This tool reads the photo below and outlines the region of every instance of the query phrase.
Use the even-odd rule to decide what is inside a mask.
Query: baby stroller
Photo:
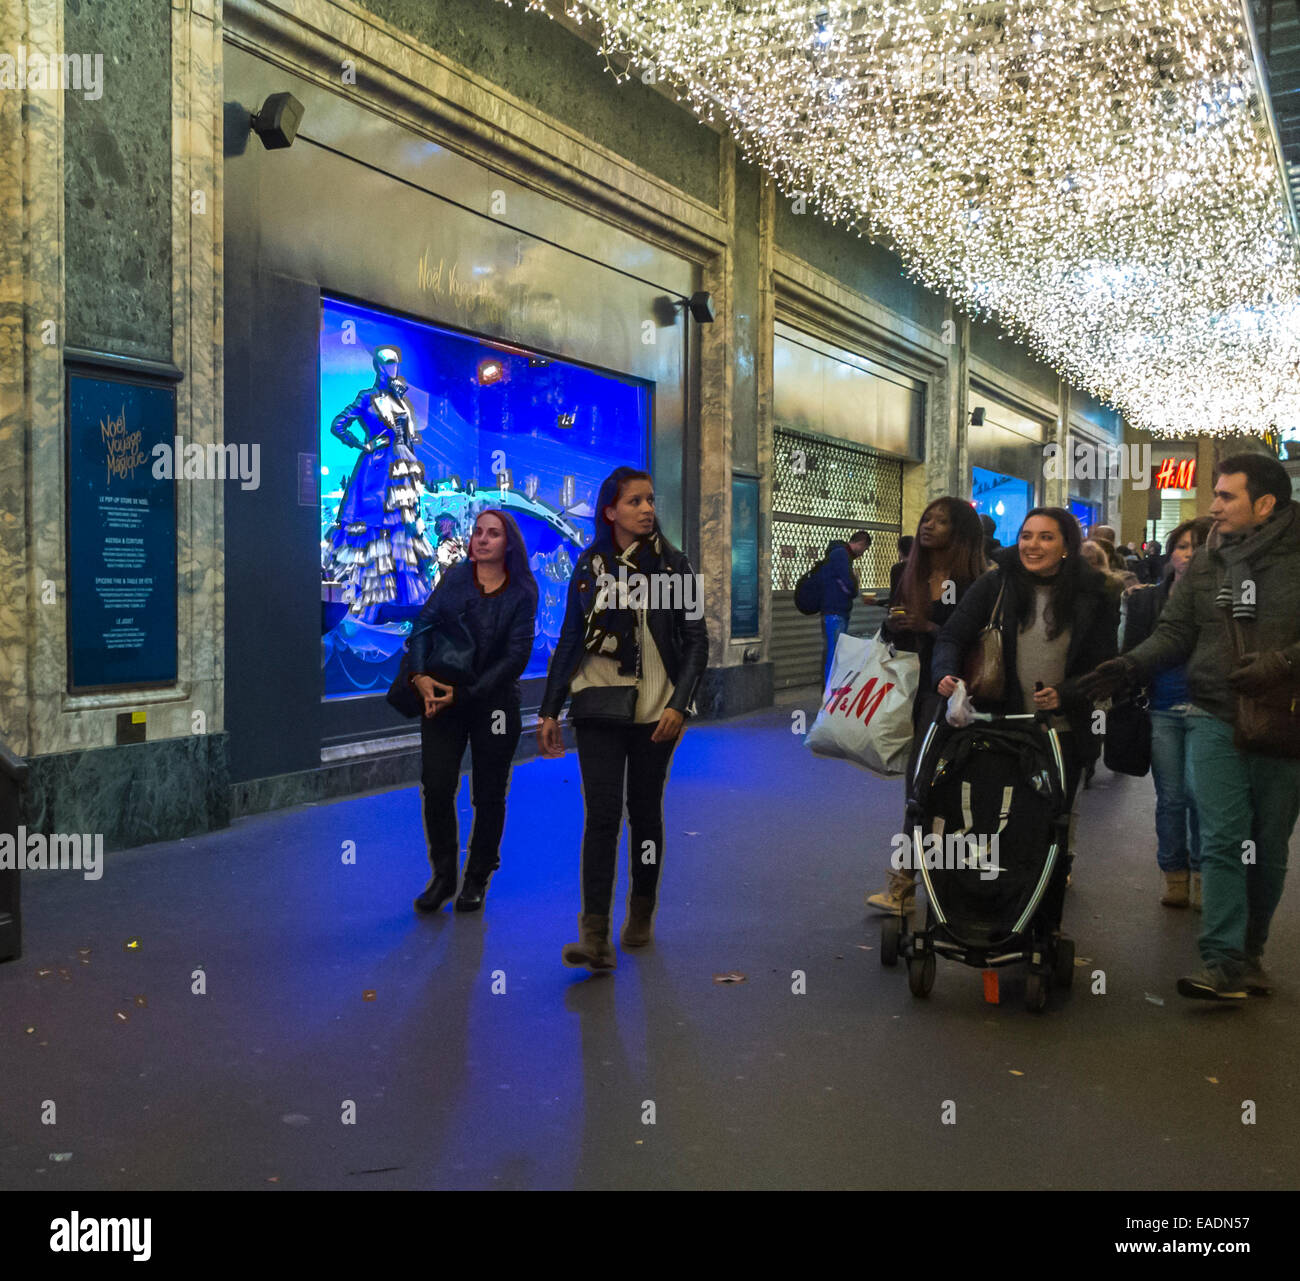
[[[973,722],[963,728],[948,727],[942,706],[926,732],[908,788],[907,821],[911,844],[906,853],[927,893],[923,919],[917,907],[911,920],[889,917],[882,926],[881,961],[888,967],[905,957],[911,994],[921,998],[932,990],[939,953],[982,970],[1028,961],[1025,1003],[1033,1013],[1044,1010],[1052,983],[1068,989],[1074,976],[1074,943],[1059,932],[1069,864],[1065,769],[1057,733],[1043,713],[997,717],[977,713]]]

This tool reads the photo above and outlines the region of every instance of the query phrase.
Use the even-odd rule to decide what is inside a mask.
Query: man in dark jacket
[[[1290,836],[1300,814],[1300,759],[1239,748],[1234,742],[1239,698],[1290,690],[1300,699],[1300,508],[1291,498],[1290,478],[1276,458],[1248,452],[1226,458],[1217,466],[1211,515],[1216,525],[1206,545],[1198,550],[1150,638],[1125,655],[1103,664],[1080,684],[1092,697],[1103,698],[1159,669],[1186,663],[1190,701],[1188,748],[1192,782],[1201,822],[1203,921],[1199,943],[1204,969],[1177,982],[1180,994],[1198,999],[1235,1000],[1268,993],[1271,984],[1261,965],[1270,923],[1283,889]],[[1246,651],[1239,657],[1235,635],[1240,630]]]
[[[858,588],[851,562],[862,555],[871,545],[871,536],[866,530],[855,531],[847,543],[837,540],[829,543],[826,563],[821,573],[823,634],[824,638],[823,684],[829,683],[831,666],[838,636],[847,629]]]

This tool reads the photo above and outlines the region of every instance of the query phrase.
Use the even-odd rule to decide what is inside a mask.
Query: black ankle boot
[[[465,875],[460,894],[455,904],[455,911],[460,912],[471,912],[481,910],[484,904],[487,880],[467,871]]]
[[[445,877],[436,873],[431,879],[423,892],[415,898],[414,905],[417,911],[424,913],[432,913],[437,911],[456,895],[456,884],[455,877]]]

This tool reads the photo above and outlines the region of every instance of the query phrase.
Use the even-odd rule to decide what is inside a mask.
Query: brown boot
[[[1202,883],[1202,874],[1198,872],[1191,872],[1189,904],[1195,911],[1199,912],[1203,911]]]
[[[562,951],[562,961],[568,967],[586,967],[594,971],[615,968],[616,954],[610,939],[610,917],[606,915],[582,914],[579,917],[580,939],[577,943],[565,945]]]
[[[1189,872],[1185,870],[1164,873],[1165,891],[1160,901],[1162,905],[1179,908],[1186,908],[1189,903]]]
[[[644,947],[652,941],[652,923],[655,906],[655,901],[649,897],[633,894],[629,900],[627,917],[620,940],[625,948]]]
[[[916,890],[916,871],[911,869],[890,871],[886,889],[868,896],[866,900],[868,906],[888,913],[903,915],[910,911],[914,901]]]

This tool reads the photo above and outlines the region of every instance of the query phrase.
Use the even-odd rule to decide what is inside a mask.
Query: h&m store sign
[[[1185,490],[1196,488],[1196,458],[1185,458],[1165,457],[1154,470],[1154,489],[1176,489]]]

